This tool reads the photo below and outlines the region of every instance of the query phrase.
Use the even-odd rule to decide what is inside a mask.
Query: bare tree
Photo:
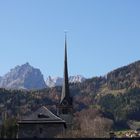
[[[102,117],[101,113],[97,110],[91,109],[87,109],[89,110],[85,110],[80,112],[75,115],[74,128],[73,130],[67,130],[64,134],[60,136],[60,135],[57,137],[68,138],[96,138],[94,137],[99,138],[109,137],[109,131],[111,130],[113,123],[113,121],[107,118]]]

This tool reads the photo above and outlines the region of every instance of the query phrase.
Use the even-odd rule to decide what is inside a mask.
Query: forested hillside
[[[108,73],[106,77],[95,77],[87,80],[82,83],[76,83],[70,84],[70,91],[73,98],[74,110],[76,122],[75,125],[78,130],[81,129],[75,135],[82,137],[80,132],[87,133],[88,130],[82,129],[82,125],[88,125],[92,124],[96,125],[95,122],[100,120],[104,125],[101,130],[106,133],[105,130],[114,130],[119,128],[123,129],[124,128],[130,128],[129,123],[131,121],[140,121],[140,65],[140,61],[136,62],[118,69]],[[0,118],[2,121],[9,118],[14,118],[17,120],[23,116],[31,113],[43,105],[55,113],[56,109],[56,104],[59,103],[62,87],[56,87],[52,88],[48,88],[41,90],[30,91],[18,90],[10,90],[0,89]],[[85,121],[86,116],[91,123],[87,124],[83,124],[88,122]],[[96,117],[93,117],[93,113]],[[108,129],[106,127],[109,125]]]

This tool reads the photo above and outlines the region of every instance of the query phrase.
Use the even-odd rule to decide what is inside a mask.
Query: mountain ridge
[[[62,86],[63,82],[63,78],[61,77],[53,77],[49,76],[46,81],[46,85],[49,87]],[[85,77],[80,75],[75,75],[77,76],[69,76],[69,83],[81,83],[85,81],[87,79]]]
[[[40,70],[41,69],[35,68],[32,66],[27,62],[26,63],[21,65],[21,66],[18,65],[11,69],[10,70],[10,71],[3,76],[1,77],[0,75],[0,88],[13,89],[23,89],[28,90],[37,89],[41,89],[49,87],[62,86],[63,80],[63,78],[59,77],[53,77],[49,76],[45,82],[44,78]],[[75,75],[77,76],[70,76],[69,78],[69,82],[72,83],[83,82],[86,78],[80,75]]]
[[[2,77],[0,77],[0,87],[10,89],[10,88],[15,89],[40,89],[48,87],[62,86],[63,80],[63,78],[59,77],[53,77],[49,76],[46,81],[45,81],[43,76],[40,70],[36,68],[33,68],[28,62],[20,66],[18,65],[14,68],[13,68],[6,74]],[[113,90],[121,90],[126,88],[135,87],[140,87],[140,77],[139,79],[140,71],[140,60],[136,61],[127,65],[117,68],[109,72],[104,76],[99,76],[102,77],[103,81],[107,81],[106,84],[106,89]],[[87,79],[84,77],[80,75],[75,75],[77,76],[70,76],[69,79],[69,83],[81,83],[87,81],[91,81],[88,79],[96,79],[98,82],[98,77],[89,78]],[[36,74],[40,77],[40,80],[38,82],[38,78]],[[39,86],[38,83],[39,83],[43,84]],[[95,83],[96,86],[98,85],[95,81],[96,85]],[[32,85],[32,83],[33,81],[34,85]],[[29,82],[24,82],[24,81],[28,81]],[[99,88],[96,88],[96,89],[97,90]],[[35,83],[36,80],[36,85]]]

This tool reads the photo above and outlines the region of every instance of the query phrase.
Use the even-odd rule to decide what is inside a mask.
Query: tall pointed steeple
[[[72,103],[69,90],[69,86],[68,71],[67,56],[67,36],[65,32],[65,49],[64,64],[64,78],[62,90],[61,99],[60,104],[67,101],[67,104],[71,105],[71,101]]]
[[[73,106],[72,97],[70,95],[69,86],[68,71],[67,56],[67,37],[65,32],[65,48],[64,63],[64,78],[61,97],[60,103],[56,106],[57,108],[57,115],[61,118],[66,121],[67,128],[72,128],[73,124]]]

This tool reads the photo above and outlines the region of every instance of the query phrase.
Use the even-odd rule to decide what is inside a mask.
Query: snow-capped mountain
[[[59,77],[53,77],[49,76],[46,81],[46,85],[49,87],[62,86],[63,80],[63,78]]]
[[[63,82],[63,78],[59,77],[53,77],[49,76],[45,82],[42,74],[40,70],[40,69],[35,68],[30,65],[29,63],[26,63],[20,66],[19,65],[9,71],[8,73],[1,77],[0,75],[0,88],[13,89],[26,89],[30,90],[35,89],[42,89],[48,87],[62,86]],[[87,79],[80,75],[75,75],[77,76],[70,76],[69,79],[69,83],[76,83],[85,81],[85,79]]]
[[[9,72],[2,77],[0,79],[0,86],[1,88],[14,89],[41,89],[46,87],[45,80],[44,82],[43,76],[40,70],[36,68],[34,68],[28,63],[24,64],[20,66],[17,66],[14,68],[9,71],[11,72]]]
[[[70,76],[69,79],[69,83],[80,83],[86,80],[86,78],[80,75],[76,75],[78,76]]]
[[[59,77],[53,77],[49,76],[46,81],[46,85],[49,87],[62,86],[63,82],[63,78]],[[69,79],[69,83],[80,83],[86,80],[86,78],[80,75],[76,75],[78,76],[70,76]]]

